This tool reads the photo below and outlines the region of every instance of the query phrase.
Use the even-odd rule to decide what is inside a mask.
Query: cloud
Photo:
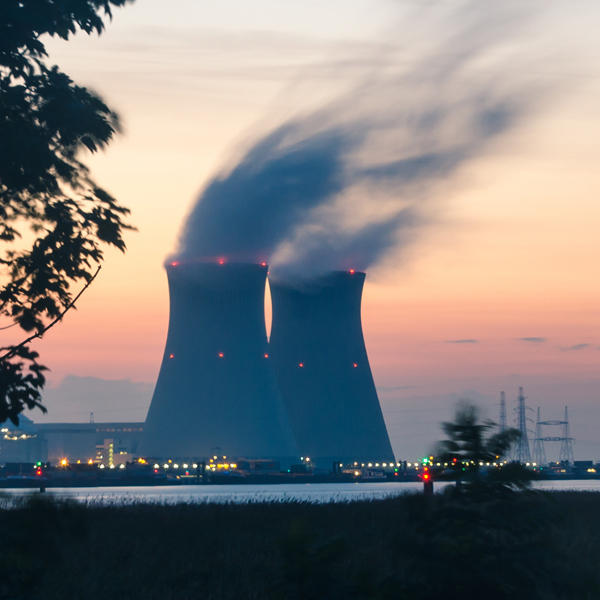
[[[529,342],[536,343],[545,343],[548,339],[544,337],[524,337],[522,338],[518,338],[519,341]]]
[[[586,349],[591,347],[591,344],[587,343],[580,343],[569,347],[563,347],[562,346],[561,351],[576,351]]]
[[[43,402],[48,411],[45,415],[38,411],[33,411],[28,415],[36,422],[87,422],[93,411],[95,422],[120,421],[144,421],[152,396],[154,384],[126,380],[111,380],[94,377],[83,377],[68,375],[62,379],[56,387],[43,390]]]
[[[271,273],[277,278],[298,279],[315,277],[331,270],[366,269],[379,263],[389,253],[413,242],[416,232],[426,225],[445,195],[440,187],[482,154],[525,117],[541,97],[542,80],[516,76],[511,68],[514,38],[529,15],[528,9],[482,7],[472,0],[453,12],[422,11],[421,35],[415,35],[415,23],[402,23],[385,53],[348,58],[356,69],[353,84],[335,99],[257,132],[244,151],[236,150],[230,164],[208,182],[191,211],[181,233],[174,258],[193,261],[225,257],[232,261],[269,262]],[[397,42],[402,33],[416,36],[409,48]],[[525,55],[519,54],[520,65],[528,61]]]
[[[456,344],[475,344],[479,343],[479,340],[471,339],[460,339],[456,340],[445,340],[445,343]]]

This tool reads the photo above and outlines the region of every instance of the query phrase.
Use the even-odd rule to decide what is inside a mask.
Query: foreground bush
[[[433,599],[588,600],[600,598],[600,494],[581,492],[542,493],[526,492],[474,497],[449,490],[433,497],[409,495],[392,499],[321,505],[304,503],[206,504],[101,506],[49,501],[40,496],[15,503],[6,501],[0,512],[0,598],[86,599],[248,599]]]

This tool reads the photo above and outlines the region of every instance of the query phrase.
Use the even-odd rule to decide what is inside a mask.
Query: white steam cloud
[[[419,15],[424,25],[416,30],[414,20],[403,22],[394,35],[408,38],[410,29],[414,43],[388,43],[384,55],[365,60],[369,69],[361,67],[351,90],[321,108],[295,116],[255,140],[236,165],[214,177],[205,187],[185,223],[176,254],[182,260],[210,260],[222,257],[234,261],[268,262],[275,277],[290,279],[311,278],[332,270],[353,268],[364,270],[380,261],[389,251],[410,243],[436,203],[441,202],[440,186],[524,119],[539,100],[548,83],[521,76],[525,61],[535,62],[535,57],[526,54],[523,33],[531,15],[525,9],[511,10],[503,3],[467,2],[452,10],[431,7]]]

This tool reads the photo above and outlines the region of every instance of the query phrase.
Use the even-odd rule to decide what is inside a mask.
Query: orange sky
[[[501,389],[511,403],[522,384],[533,408],[541,405],[544,418],[558,419],[569,404],[576,458],[600,459],[600,368],[600,202],[600,142],[598,44],[588,24],[596,7],[588,1],[569,14],[560,3],[550,3],[526,42],[535,58],[520,77],[553,78],[554,86],[538,109],[434,190],[438,197],[429,224],[419,230],[413,243],[368,273],[363,305],[363,326],[372,365],[395,452],[408,460],[422,453],[439,435],[439,422],[450,416],[455,399],[467,392],[495,418]],[[101,275],[73,312],[38,345],[44,362],[51,367],[46,420],[80,420],[94,409],[97,420],[144,419],[160,364],[168,321],[168,294],[162,262],[174,246],[180,225],[203,184],[248,139],[267,124],[332,94],[331,66],[371,53],[386,53],[391,40],[408,39],[414,13],[423,10],[444,25],[441,3],[420,10],[411,2],[366,1],[277,3],[256,1],[252,12],[239,0],[227,8],[214,2],[140,0],[117,14],[103,37],[50,43],[51,58],[79,83],[94,88],[122,115],[125,132],[105,153],[87,160],[98,182],[131,208],[138,233],[127,233],[127,255],[108,250]],[[120,403],[106,403],[83,385],[77,393],[86,399],[79,411],[61,395],[61,381],[65,376],[134,381],[140,393]]]

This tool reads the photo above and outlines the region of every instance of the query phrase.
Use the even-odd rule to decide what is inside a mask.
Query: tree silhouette
[[[502,432],[490,433],[497,425],[491,420],[481,421],[478,407],[466,400],[461,400],[456,409],[454,421],[442,423],[442,429],[449,438],[438,443],[436,453],[438,460],[449,464],[459,485],[463,482],[479,488],[485,487],[500,488],[525,487],[531,478],[525,468],[516,464],[510,464],[497,467],[487,468],[488,465],[499,465],[508,454],[512,445],[518,440],[521,434],[517,429],[511,428]]]
[[[119,129],[118,116],[93,92],[77,85],[55,66],[47,66],[43,35],[57,36],[65,40],[78,31],[102,34],[105,20],[112,18],[111,6],[121,6],[133,0],[3,0],[0,4],[0,245],[0,329],[15,327],[30,334],[25,340],[0,348],[0,424],[7,419],[18,425],[18,416],[26,408],[42,407],[40,392],[45,383],[44,368],[38,361],[38,354],[28,345],[60,320],[98,273],[103,256],[101,246],[107,244],[124,251],[123,230],[132,229],[123,219],[130,212],[95,183],[79,157],[83,149],[93,152],[105,147]]]

